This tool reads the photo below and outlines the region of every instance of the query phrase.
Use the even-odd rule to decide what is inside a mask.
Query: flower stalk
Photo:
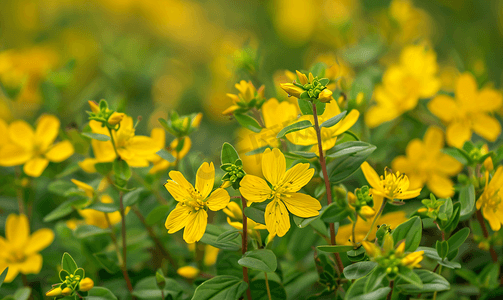
[[[242,254],[244,255],[247,251],[247,246],[248,242],[247,233],[248,228],[247,227],[247,218],[245,214],[245,208],[247,207],[246,200],[243,196],[241,196],[242,206],[242,222],[243,226],[242,243]],[[250,287],[249,285],[248,270],[247,268],[243,266],[242,268],[243,272],[243,279],[248,285],[247,292],[246,290],[248,300],[252,300]]]
[[[123,246],[122,253],[123,258],[122,261],[122,271],[127,284],[128,289],[131,293],[133,292],[133,288],[127,270],[127,261],[126,232],[126,228],[125,211],[123,201],[123,194],[121,190],[119,198],[120,206],[120,211],[122,220],[121,224],[122,226],[121,230],[122,236],[122,248]]]

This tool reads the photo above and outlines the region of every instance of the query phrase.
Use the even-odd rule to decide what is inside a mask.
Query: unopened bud
[[[93,280],[87,277],[81,280],[79,284],[79,290],[82,291],[88,291],[94,287],[94,283]]]
[[[114,126],[120,123],[123,119],[125,115],[126,114],[122,113],[114,112],[108,119],[108,124]]]

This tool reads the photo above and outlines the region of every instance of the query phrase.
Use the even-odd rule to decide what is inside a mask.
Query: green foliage
[[[396,246],[400,241],[405,240],[405,252],[413,252],[416,250],[420,243],[422,235],[422,223],[420,217],[414,217],[401,224],[393,230],[392,236]]]
[[[243,257],[237,262],[242,266],[255,270],[266,272],[272,272],[276,271],[277,265],[277,260],[275,254],[271,250],[265,249],[257,249],[259,250],[254,250],[246,252]]]
[[[196,288],[194,295],[192,298],[194,300],[223,300],[238,299],[244,292],[247,288],[248,284],[236,277],[232,276],[223,275],[221,276],[217,276],[204,282]]]

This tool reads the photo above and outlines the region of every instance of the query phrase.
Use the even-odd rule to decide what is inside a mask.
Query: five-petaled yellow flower
[[[374,202],[377,197],[386,198],[390,200],[397,199],[403,200],[417,197],[421,193],[421,188],[409,190],[410,183],[408,178],[406,175],[399,172],[393,173],[389,168],[385,168],[385,176],[379,176],[373,168],[366,162],[360,165],[366,179],[371,186],[371,192],[374,197]]]
[[[495,173],[489,182],[489,175],[490,174],[486,173],[486,184],[484,190],[482,194],[479,198],[476,203],[476,208],[482,211],[482,214],[489,223],[493,231],[499,231],[503,222],[503,202],[502,204],[503,196],[503,166],[499,166]]]
[[[453,182],[448,178],[457,174],[462,170],[462,164],[452,157],[440,151],[444,146],[444,133],[437,127],[430,127],[426,132],[423,140],[414,139],[408,143],[406,150],[406,156],[399,156],[392,161],[392,169],[407,174],[410,181],[410,189],[422,188],[425,184],[437,197],[442,198],[452,197],[454,194]]]
[[[325,127],[321,128],[321,137],[323,150],[325,151],[333,147],[337,141],[337,137],[349,129],[355,124],[359,117],[359,113],[358,110],[353,109],[340,121],[335,125],[331,127]],[[317,141],[317,137],[315,128],[311,127],[306,129],[291,133],[286,135],[287,139],[293,144],[306,146],[309,145],[314,145],[312,151],[318,152]],[[320,125],[325,121],[341,113],[341,111],[336,101],[332,101],[326,104],[325,112],[317,117]],[[305,115],[298,119],[299,121],[308,120],[314,125],[314,119],[313,115]]]
[[[262,171],[265,178],[271,185],[271,186],[262,178],[249,174],[245,175],[240,183],[240,193],[250,202],[262,202],[268,200],[272,201],[266,206],[265,217],[266,226],[270,234],[276,234],[281,237],[287,233],[290,227],[289,212],[297,216],[304,218],[318,216],[321,205],[318,200],[308,195],[297,192],[310,181],[314,174],[314,169],[310,169],[308,163],[298,163],[287,171],[285,157],[278,148],[266,149],[262,157]]]
[[[38,119],[35,131],[29,124],[22,120],[15,121],[10,124],[7,131],[10,142],[0,148],[0,166],[14,166],[24,164],[23,171],[28,175],[34,177],[39,177],[50,162],[62,162],[71,156],[74,152],[73,145],[67,140],[56,143],[53,143],[59,134],[60,124],[59,119],[52,115],[43,115]]]
[[[9,269],[4,282],[13,282],[18,273],[27,274],[38,274],[42,267],[43,256],[38,253],[50,245],[54,239],[54,234],[52,230],[44,228],[38,230],[31,235],[29,226],[28,219],[25,215],[10,214],[7,218],[5,229],[6,238],[0,237],[0,274],[8,267]]]
[[[501,126],[497,119],[488,114],[495,111],[502,105],[503,98],[501,93],[491,88],[484,88],[478,92],[477,82],[471,73],[463,73],[458,79],[456,84],[455,99],[446,95],[438,95],[432,101],[428,103],[428,109],[445,123],[447,127],[446,133],[447,137],[447,143],[452,146],[461,148],[465,142],[470,140],[473,131],[485,139],[492,142],[496,140],[501,132]]]
[[[169,176],[171,179],[164,185],[168,191],[178,203],[173,211],[169,215],[164,225],[168,229],[168,233],[174,233],[185,227],[183,235],[184,240],[188,243],[193,243],[199,241],[204,234],[206,228],[208,215],[207,210],[208,208],[213,211],[217,211],[226,207],[230,200],[230,196],[226,190],[219,188],[212,192],[215,176],[215,171],[213,163],[204,162],[197,171],[195,187],[185,179],[181,172],[177,171],[170,171]]]

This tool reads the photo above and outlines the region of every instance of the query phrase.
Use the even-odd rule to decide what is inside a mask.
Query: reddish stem
[[[247,235],[247,218],[245,214],[245,208],[247,207],[246,200],[243,196],[241,196],[242,204],[242,222],[243,226],[242,243],[242,254],[244,255],[247,251],[248,240]],[[248,284],[248,288],[246,292],[248,300],[252,300],[250,287],[249,282],[248,274],[248,270],[247,268],[243,266],[242,268],[243,272],[243,280]]]

